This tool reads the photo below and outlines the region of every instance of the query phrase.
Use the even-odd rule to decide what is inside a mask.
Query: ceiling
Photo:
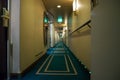
[[[65,15],[69,15],[72,10],[72,4],[73,0],[43,0],[45,6],[48,12],[49,12],[52,16],[53,14],[54,20],[58,20],[57,19],[58,16],[62,16],[64,18]],[[57,8],[57,5],[61,5],[61,8]]]

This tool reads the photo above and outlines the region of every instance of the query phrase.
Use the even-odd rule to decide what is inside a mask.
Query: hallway
[[[23,76],[21,77],[11,79],[13,80],[90,80],[90,76],[89,72],[85,67],[84,65],[80,63],[69,49],[68,46],[67,48],[63,42],[60,42],[58,43],[52,48],[48,49],[47,53],[43,56],[39,60],[30,71]]]
[[[120,80],[120,34],[120,13],[119,6],[120,0],[0,0],[0,80],[58,80],[114,80]]]

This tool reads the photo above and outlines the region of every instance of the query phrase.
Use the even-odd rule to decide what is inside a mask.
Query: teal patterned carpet
[[[47,53],[44,55],[34,67],[34,68],[29,71],[28,73],[21,77],[17,78],[13,78],[10,80],[90,80],[90,76],[89,72],[86,67],[82,64],[77,59],[65,44],[61,42],[59,42],[59,43],[55,45],[55,47],[48,49]]]

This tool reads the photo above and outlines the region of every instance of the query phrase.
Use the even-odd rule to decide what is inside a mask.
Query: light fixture
[[[73,10],[74,14],[77,14],[77,12],[80,6],[79,0],[73,0]]]
[[[57,8],[61,8],[61,5],[57,5]]]

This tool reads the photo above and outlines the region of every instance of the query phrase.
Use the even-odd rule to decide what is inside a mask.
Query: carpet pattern
[[[53,55],[49,55],[49,56],[43,64],[39,69],[36,74],[39,75],[77,75],[77,72],[69,56],[70,55],[60,54],[51,54]]]
[[[90,80],[90,76],[89,72],[85,66],[79,61],[78,60],[70,50],[63,42],[59,42],[59,43],[54,46],[56,47],[51,48],[50,47],[44,56],[40,58],[39,62],[35,65],[33,69],[31,69],[28,73],[23,76],[17,78],[13,78],[10,80]]]

